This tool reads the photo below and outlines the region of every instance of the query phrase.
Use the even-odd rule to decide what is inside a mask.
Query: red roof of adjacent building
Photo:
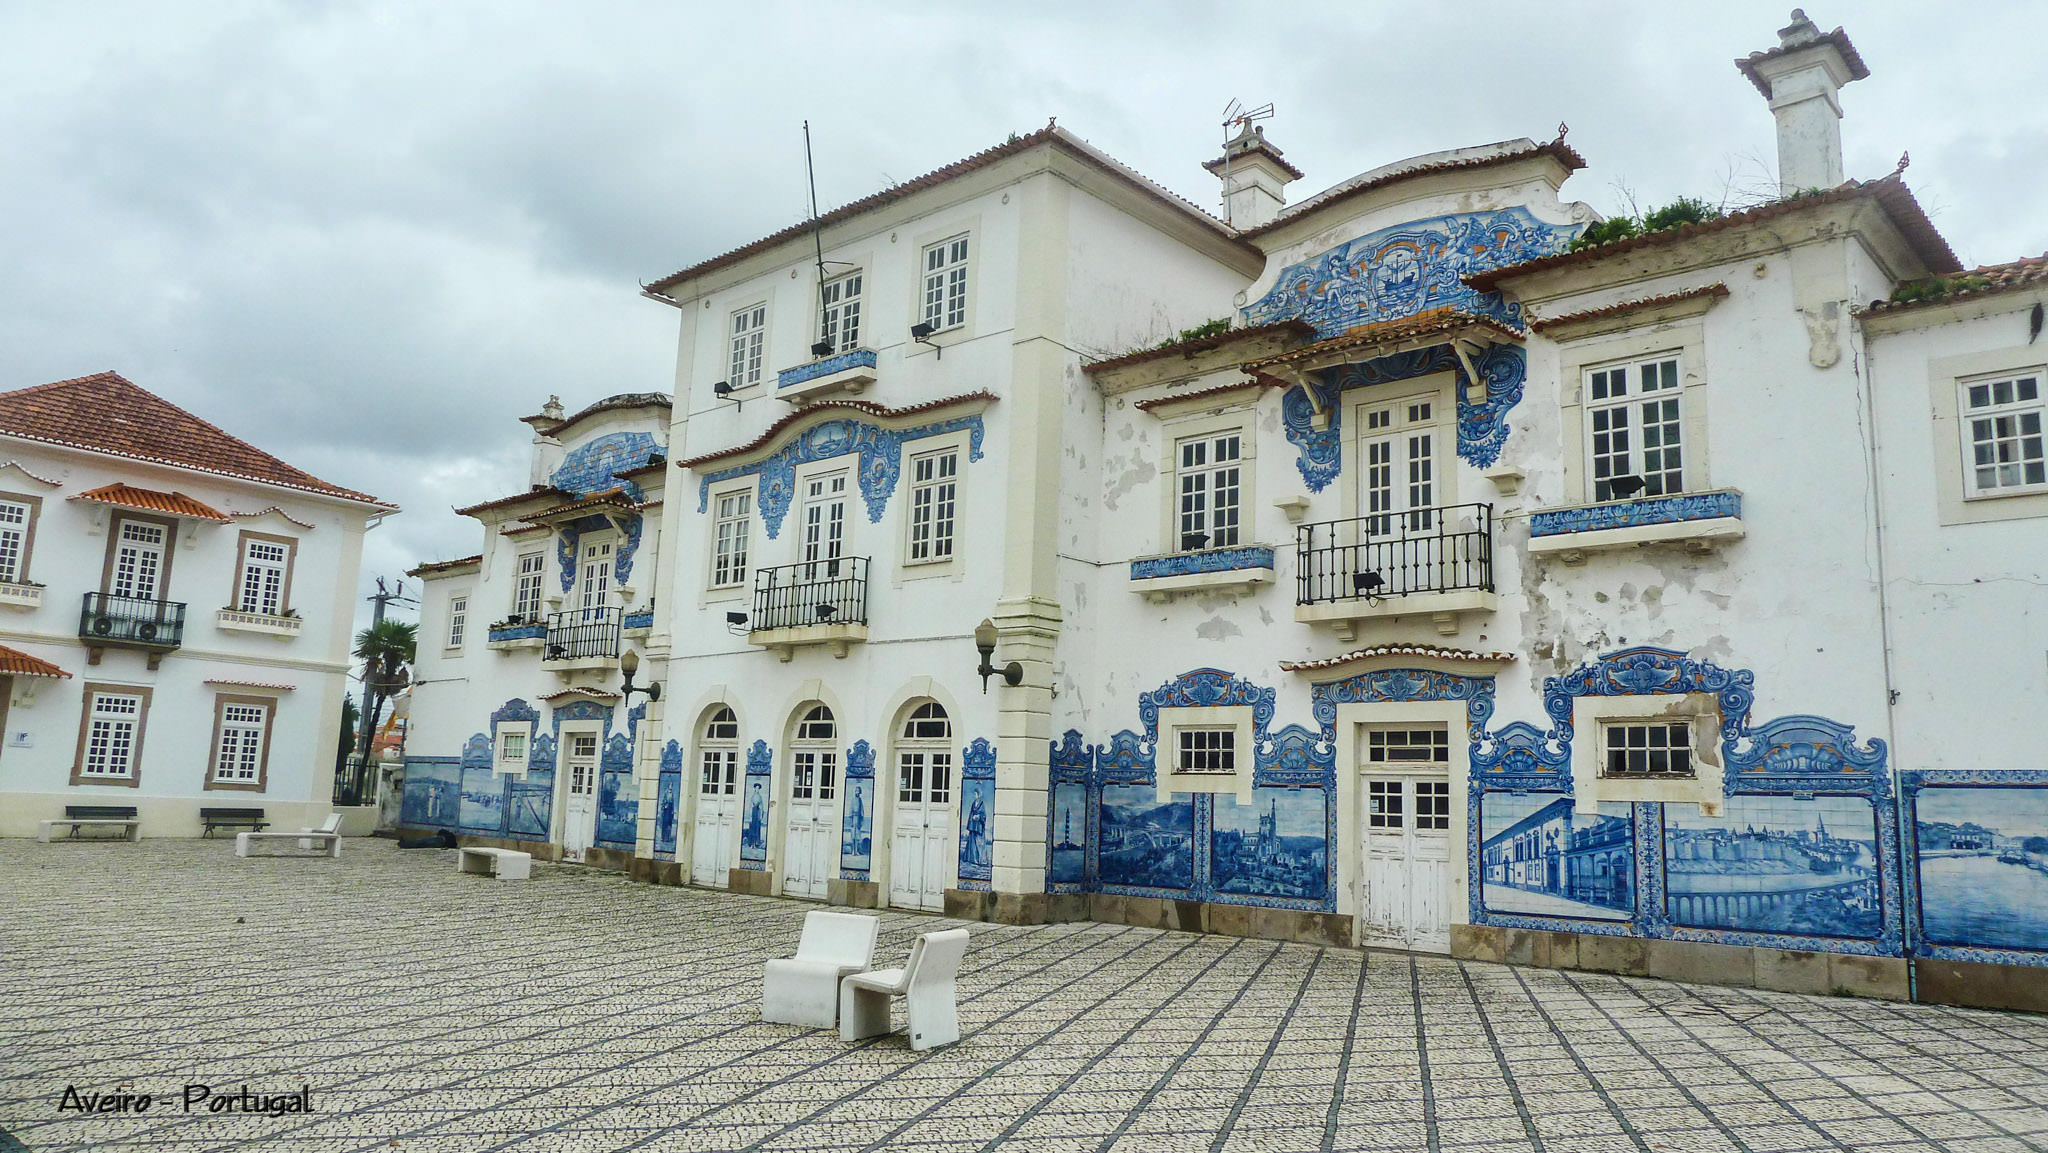
[[[70,679],[72,675],[53,663],[0,644],[0,674]]]
[[[1937,294],[1928,294],[1912,300],[1891,300],[1874,302],[1865,312],[1890,312],[1987,295],[2048,283],[2048,252],[2038,257],[2028,257],[2000,265],[1983,266],[1967,271],[1914,283],[1944,283],[1947,291]]]
[[[102,373],[0,393],[0,435],[67,446],[100,453],[244,479],[394,509],[392,505],[368,495],[331,484],[295,468],[111,372]]]
[[[226,523],[231,517],[179,492],[162,492],[139,488],[120,482],[74,495],[68,499],[92,501],[123,507],[167,513],[175,516],[216,521]]]

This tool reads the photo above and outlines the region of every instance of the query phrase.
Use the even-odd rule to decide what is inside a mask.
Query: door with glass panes
[[[146,601],[157,601],[161,595],[161,583],[168,533],[164,526],[122,518],[119,522],[117,549],[108,589],[111,596]],[[123,615],[135,616],[134,610]]]
[[[892,820],[889,871],[890,905],[903,909],[942,910],[944,891],[953,884],[957,855],[954,838],[955,766],[949,718],[940,704],[928,701],[913,710],[903,727],[896,751],[896,788]]]
[[[692,881],[697,885],[726,888],[734,858],[734,843],[738,809],[739,737],[736,714],[728,707],[721,707],[708,719],[700,736],[698,793],[692,840]]]
[[[562,771],[565,779],[565,801],[563,808],[562,846],[565,861],[581,862],[593,839],[598,783],[600,736],[595,732],[572,732],[563,734],[565,752]]]
[[[1362,876],[1360,943],[1428,952],[1448,952],[1452,907],[1450,821],[1449,732],[1443,725],[1368,730],[1361,745],[1360,784],[1360,820]]]
[[[839,755],[836,743],[836,724],[829,708],[821,704],[810,706],[799,722],[790,754],[789,802],[783,852],[783,895],[825,898],[829,879],[835,876],[839,850],[838,781]]]
[[[1432,394],[1368,405],[1362,410],[1358,506],[1359,553],[1355,567],[1355,591],[1368,595],[1396,595],[1444,588],[1439,576],[1443,557],[1435,555],[1442,534],[1437,453],[1441,436],[1437,427],[1437,401]]]

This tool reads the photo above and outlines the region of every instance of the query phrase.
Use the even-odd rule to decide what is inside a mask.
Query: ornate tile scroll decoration
[[[541,623],[528,623],[517,625],[493,625],[488,628],[487,641],[492,642],[544,638],[546,634],[546,625]]]
[[[673,860],[678,841],[681,794],[683,751],[679,741],[670,740],[664,745],[661,755],[657,791],[655,851],[657,859]]]
[[[1282,269],[1269,293],[1243,310],[1247,325],[1267,324],[1294,317],[1310,322],[1325,339],[1361,325],[1403,318],[1431,309],[1453,307],[1520,326],[1521,305],[1505,301],[1498,293],[1477,291],[1461,282],[1464,276],[1562,251],[1581,226],[1547,224],[1520,205],[1485,213],[1452,214],[1415,220],[1381,229]]]
[[[1130,730],[1122,730],[1112,735],[1108,743],[1098,748],[1096,773],[1100,784],[1156,784],[1155,743],[1143,735]]]
[[[985,738],[975,737],[962,752],[960,801],[961,809],[958,872],[960,888],[988,891],[992,877],[994,797],[996,750]]]
[[[1488,468],[1497,462],[1509,435],[1508,413],[1521,399],[1527,372],[1526,352],[1522,347],[1511,345],[1490,345],[1475,366],[1486,388],[1486,400],[1475,403],[1470,398],[1471,390],[1461,368],[1458,375],[1457,394],[1457,450],[1459,456],[1475,467]]]
[[[635,503],[646,499],[643,490],[636,484],[616,474],[646,466],[651,457],[662,454],[662,448],[652,434],[642,432],[615,432],[592,439],[567,452],[562,462],[550,476],[550,484],[577,497],[588,496],[614,488],[622,489]]]
[[[981,416],[976,414],[905,429],[891,429],[852,419],[833,419],[809,427],[766,459],[705,474],[700,481],[699,514],[705,513],[712,485],[747,475],[758,475],[756,504],[769,538],[775,539],[795,493],[795,470],[805,464],[858,453],[857,476],[871,523],[880,521],[900,475],[902,448],[906,442],[962,430],[969,430],[969,461],[981,460],[984,428]]]
[[[1494,710],[1495,682],[1494,677],[1475,677],[1424,669],[1384,669],[1365,672],[1341,680],[1316,683],[1311,686],[1313,716],[1328,741],[1335,741],[1338,704],[1443,700],[1467,702],[1468,736],[1475,747],[1484,739],[1486,724]]]
[[[561,527],[556,536],[558,578],[562,592],[566,595],[572,590],[577,576],[577,555],[581,532],[576,526],[577,522]]]
[[[764,740],[758,739],[748,748],[742,798],[740,868],[758,871],[765,871],[768,833],[769,791],[771,786],[772,760],[770,749]]]
[[[1732,750],[1745,731],[1754,695],[1754,674],[1747,670],[1727,670],[1706,661],[1695,660],[1678,651],[1648,646],[1639,646],[1603,655],[1565,674],[1544,679],[1544,708],[1552,723],[1547,740],[1567,751],[1573,736],[1573,701],[1579,697],[1707,693],[1717,696],[1724,750]]]
[[[629,514],[616,519],[616,523],[621,533],[621,539],[615,551],[614,570],[614,583],[622,585],[630,584],[633,562],[643,536],[643,518],[638,514]]]
[[[1335,769],[1335,745],[1320,732],[1295,724],[1290,724],[1270,733],[1255,751],[1254,787],[1334,787]]]
[[[1250,706],[1253,711],[1255,740],[1262,739],[1275,711],[1275,689],[1257,686],[1220,669],[1201,668],[1186,672],[1158,689],[1139,695],[1139,712],[1148,745],[1157,745],[1160,708],[1220,706]]]
[[[1706,519],[1740,518],[1742,511],[1741,494],[1730,491],[1683,494],[1535,512],[1530,517],[1531,537],[1542,537],[1607,529],[1647,526]]]
[[[1448,345],[1438,345],[1321,371],[1308,386],[1316,390],[1312,399],[1302,386],[1289,389],[1282,398],[1282,432],[1298,451],[1297,468],[1311,492],[1319,492],[1340,474],[1342,463],[1342,394],[1349,390],[1443,372],[1453,373],[1457,392],[1457,450],[1460,457],[1477,467],[1489,467],[1497,461],[1509,435],[1508,414],[1521,398],[1526,377],[1526,352],[1513,345],[1489,345],[1475,366],[1487,386],[1486,400],[1475,403],[1465,371]],[[1319,406],[1327,414],[1328,428],[1316,428],[1314,418]]]
[[[1546,743],[1544,730],[1518,720],[1488,734],[1484,744],[1475,744],[1471,754],[1471,768],[1474,779],[1486,779],[1495,787],[1514,789],[1571,789],[1569,750],[1553,749]]]
[[[1096,779],[1096,747],[1087,744],[1080,730],[1068,729],[1059,741],[1049,743],[1050,795],[1047,848],[1048,852],[1047,893],[1079,893],[1088,891],[1096,876],[1089,867],[1089,853],[1099,840],[1099,789]]]
[[[1130,577],[1134,580],[1256,568],[1273,568],[1274,550],[1266,546],[1245,546],[1236,548],[1210,550],[1134,560],[1130,564]]]
[[[474,768],[490,768],[493,761],[493,746],[492,737],[483,733],[476,733],[465,741],[459,762],[465,769]]]
[[[872,369],[877,366],[877,354],[873,349],[856,348],[845,352],[788,369],[778,371],[778,390],[852,369],[864,367]]]
[[[872,745],[866,739],[858,739],[847,751],[845,762],[845,776],[850,779],[874,778],[875,774],[875,752]]]
[[[1789,715],[1749,727],[1740,741],[1726,747],[1725,793],[1730,794],[1771,790],[1834,792],[1868,788],[1889,792],[1886,742],[1874,737],[1858,748],[1853,727],[1813,715]]]
[[[490,715],[491,729],[491,738],[495,738],[498,725],[502,722],[532,722],[537,725],[539,718],[539,711],[520,698],[511,698]]]
[[[536,732],[531,744],[529,754],[529,772],[536,770],[552,770],[555,766],[557,738],[554,734],[546,732]]]
[[[2017,966],[2048,966],[2048,769],[1987,769],[1983,770],[1918,770],[1899,773],[1904,911],[1912,955],[1919,958]]]

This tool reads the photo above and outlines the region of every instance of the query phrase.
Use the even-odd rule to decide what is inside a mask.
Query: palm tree
[[[367,766],[372,742],[385,701],[405,688],[409,682],[407,667],[415,659],[417,625],[385,618],[356,634],[353,655],[364,661],[362,678],[369,709],[359,746],[360,763]]]

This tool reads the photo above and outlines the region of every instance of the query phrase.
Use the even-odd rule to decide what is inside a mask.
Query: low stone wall
[[[1761,988],[1793,992],[1858,996],[1899,1001],[1912,999],[1906,959],[1526,929],[1457,925],[1452,928],[1451,954],[1461,959],[1654,977],[1680,982]]]

